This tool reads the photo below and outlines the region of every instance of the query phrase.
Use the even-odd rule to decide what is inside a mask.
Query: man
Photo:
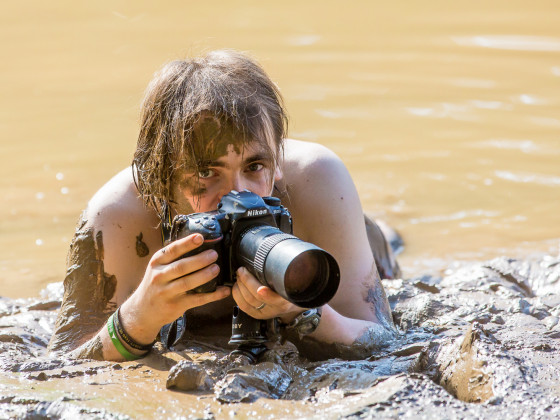
[[[341,285],[331,302],[312,314],[319,325],[308,329],[295,345],[329,349],[324,356],[362,357],[392,335],[391,315],[369,242],[387,256],[389,251],[382,235],[367,235],[358,194],[346,168],[337,156],[321,145],[285,139],[286,116],[278,90],[261,68],[245,55],[230,51],[214,51],[203,57],[170,63],[157,73],[149,86],[142,106],[141,127],[132,169],[123,170],[100,189],[90,201],[81,219],[69,253],[63,305],[49,347],[50,351],[72,351],[72,356],[109,360],[131,360],[146,354],[162,326],[175,320],[187,310],[195,321],[187,327],[195,331],[202,326],[218,331],[225,325],[229,328],[233,303],[256,319],[279,318],[284,325],[309,324],[308,313],[261,284],[243,267],[238,270],[236,284],[231,288],[223,286],[211,293],[185,293],[213,279],[220,270],[215,252],[208,250],[183,259],[177,258],[201,245],[203,238],[197,233],[163,246],[162,237],[174,215],[215,210],[222,196],[233,190],[248,190],[261,196],[276,195],[289,210],[294,220],[294,235],[326,250],[336,258],[341,270]]]

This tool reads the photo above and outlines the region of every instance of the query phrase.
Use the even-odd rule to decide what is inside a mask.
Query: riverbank
[[[62,292],[60,284],[51,284],[37,299],[0,299],[0,418],[259,418],[390,418],[405,416],[439,418],[554,418],[560,416],[558,377],[560,373],[560,257],[547,256],[534,260],[497,259],[447,270],[443,276],[427,276],[384,282],[399,333],[397,338],[363,361],[332,360],[316,363],[303,360],[291,344],[278,345],[268,352],[265,362],[255,366],[245,366],[231,362],[226,351],[199,344],[174,352],[157,351],[138,362],[84,362],[45,357],[45,349],[53,327]]]

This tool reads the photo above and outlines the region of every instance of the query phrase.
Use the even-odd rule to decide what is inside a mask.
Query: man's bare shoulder
[[[290,139],[286,140],[284,157],[282,185],[291,198],[292,204],[297,206],[302,202],[309,204],[318,203],[314,200],[320,199],[320,203],[326,204],[325,200],[330,201],[332,193],[336,194],[337,190],[354,186],[343,162],[333,151],[320,144]]]
[[[286,192],[282,199],[286,204],[297,222],[296,230],[308,240],[315,239],[317,231],[316,225],[318,218],[314,216],[319,208],[323,212],[327,209],[338,217],[336,209],[340,208],[340,201],[346,199],[345,208],[350,204],[361,209],[352,180],[344,164],[336,154],[326,147],[320,144],[294,140],[287,140],[285,146],[285,158],[283,168],[283,178],[280,184],[280,190]],[[345,212],[346,208],[339,211]]]
[[[284,145],[284,168],[285,176],[297,178],[301,177],[301,172],[315,168],[319,168],[325,165],[340,164],[341,162],[338,156],[332,151],[323,145],[316,143],[292,139],[286,139]]]
[[[91,228],[96,236],[102,237],[104,251],[104,269],[109,273],[115,276],[117,281],[116,300],[119,305],[139,283],[150,258],[162,245],[159,221],[155,211],[144,204],[134,183],[131,169],[128,168],[117,174],[102,187],[91,199],[84,214],[85,228]]]
[[[128,225],[131,223],[143,226],[150,225],[156,228],[158,223],[158,219],[154,210],[146,206],[143,202],[134,183],[131,168],[126,168],[117,174],[98,190],[89,202],[85,214],[88,223],[97,227],[106,226],[119,221],[126,221]]]

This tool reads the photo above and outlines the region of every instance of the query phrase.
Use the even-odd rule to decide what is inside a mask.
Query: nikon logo
[[[247,212],[247,216],[251,217],[260,216],[267,214],[267,210],[265,209],[259,209],[257,210],[248,210]]]

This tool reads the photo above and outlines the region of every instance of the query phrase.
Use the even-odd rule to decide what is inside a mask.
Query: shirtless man
[[[121,171],[94,195],[83,214],[69,252],[64,300],[48,350],[69,353],[75,357],[117,361],[144,356],[163,325],[172,322],[187,311],[202,323],[211,320],[205,328],[230,327],[233,304],[256,319],[279,318],[282,323],[289,324],[306,310],[289,302],[261,283],[243,267],[237,271],[237,281],[232,288],[222,286],[212,293],[186,294],[191,290],[211,280],[219,271],[215,251],[205,251],[184,259],[177,258],[201,245],[202,235],[193,234],[163,247],[162,230],[174,215],[215,210],[222,196],[233,190],[248,190],[261,196],[276,195],[293,216],[295,235],[328,251],[338,262],[341,273],[340,288],[328,305],[324,305],[318,327],[294,344],[319,343],[322,348],[345,349],[346,354],[328,354],[324,356],[364,357],[392,334],[392,319],[370,245],[389,255],[382,235],[375,235],[375,223],[363,223],[364,217],[357,191],[345,166],[335,154],[320,145],[285,138],[286,116],[278,90],[261,68],[245,55],[230,51],[216,51],[199,58],[169,63],[154,77],[147,90],[142,109],[140,133],[132,167]],[[112,321],[116,317],[119,329],[111,331]],[[188,325],[195,331],[198,325]]]

